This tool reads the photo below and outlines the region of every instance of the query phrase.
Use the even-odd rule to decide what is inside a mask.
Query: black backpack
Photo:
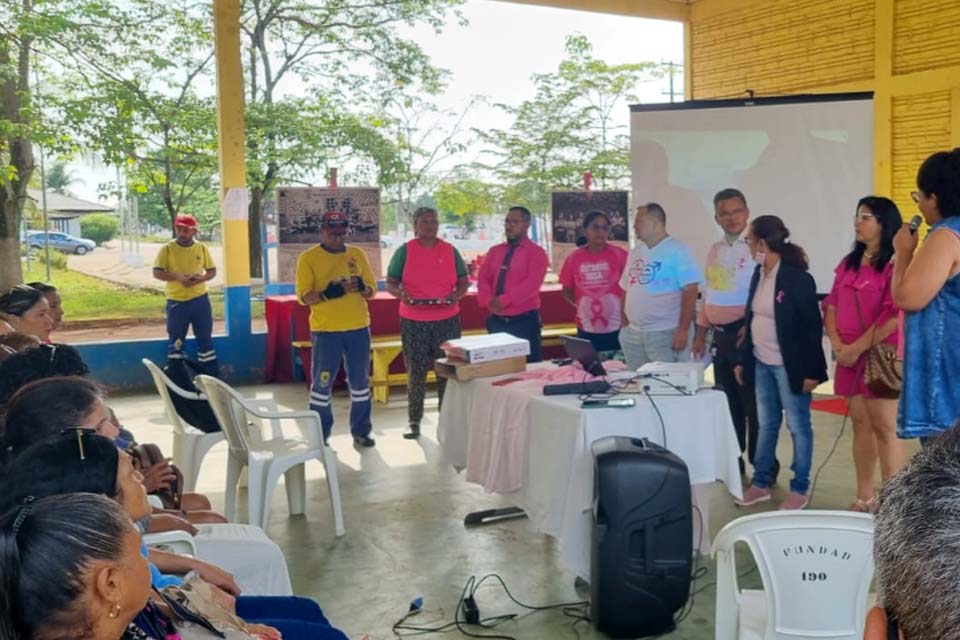
[[[200,364],[184,357],[177,357],[168,359],[163,371],[172,382],[184,391],[195,394],[195,398],[187,399],[170,389],[170,396],[177,414],[187,423],[207,433],[219,432],[221,428],[209,403],[197,388],[193,381],[196,375],[208,373]]]

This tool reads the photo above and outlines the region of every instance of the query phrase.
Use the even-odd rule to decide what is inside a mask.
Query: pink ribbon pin
[[[784,292],[785,291],[781,290],[777,293],[776,300],[779,303],[781,303],[784,295]]]

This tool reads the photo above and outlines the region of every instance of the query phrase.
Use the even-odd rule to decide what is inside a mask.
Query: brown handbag
[[[878,398],[891,399],[896,399],[900,397],[903,375],[903,361],[898,357],[897,348],[885,342],[881,342],[872,346],[867,350],[863,373],[865,386]],[[866,327],[859,300],[854,289],[854,297],[861,326],[866,331]],[[871,340],[872,344],[876,336],[877,326],[874,322]]]

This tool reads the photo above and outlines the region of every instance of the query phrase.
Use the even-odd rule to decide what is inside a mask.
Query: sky
[[[463,27],[452,20],[440,35],[427,26],[405,28],[401,32],[417,41],[438,66],[451,72],[447,91],[436,100],[443,108],[460,113],[474,96],[486,96],[490,106],[479,106],[470,111],[467,125],[478,128],[508,128],[511,118],[491,105],[498,102],[516,105],[534,94],[531,74],[555,71],[563,56],[563,47],[567,35],[578,34],[586,35],[593,45],[595,57],[611,63],[683,61],[683,28],[681,23],[516,4],[494,0],[467,0],[460,10],[469,23]],[[115,179],[110,168],[91,166],[89,162],[78,161],[71,164],[74,174],[84,182],[70,187],[77,197],[97,201],[97,185]],[[637,91],[642,102],[669,102],[666,79],[643,84]],[[456,163],[466,163],[479,159],[473,149],[473,155],[454,159]],[[620,123],[629,124],[629,112],[625,104]],[[682,93],[682,79],[676,91]]]

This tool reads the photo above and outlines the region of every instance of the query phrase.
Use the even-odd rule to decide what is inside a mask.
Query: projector
[[[650,393],[663,394],[694,394],[703,386],[704,372],[704,364],[697,362],[682,362],[674,363],[652,362],[644,365],[637,370],[638,377],[637,382],[639,388]]]

